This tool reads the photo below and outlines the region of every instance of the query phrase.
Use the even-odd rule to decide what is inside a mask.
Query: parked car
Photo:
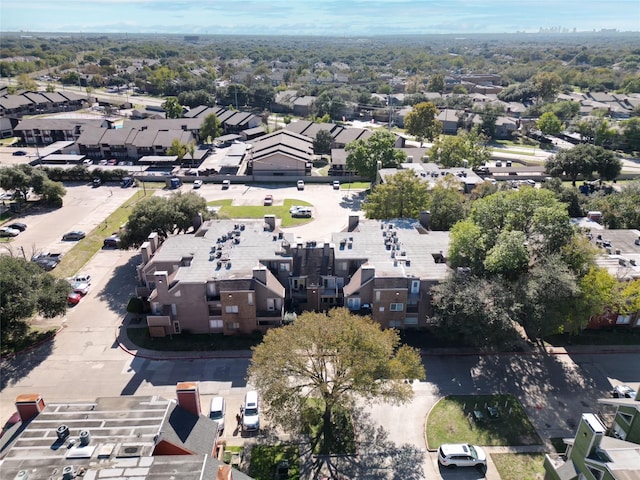
[[[7,227],[0,227],[0,237],[13,237],[17,236],[20,232],[20,230],[15,229]]]
[[[225,421],[226,403],[224,398],[220,396],[212,398],[210,410],[209,418],[216,421],[217,425],[218,435],[224,430],[225,425]]]
[[[17,150],[12,153],[13,156],[26,156],[27,154],[27,152],[23,150]]]
[[[6,227],[18,230],[21,232],[25,231],[27,229],[27,225],[23,223],[16,222],[8,225]]]
[[[486,466],[487,462],[486,454],[480,447],[468,444],[442,444],[438,450],[438,459],[440,464],[447,467]]]
[[[89,291],[90,287],[90,283],[84,282],[75,282],[72,286],[74,292],[80,294],[84,297]]]
[[[93,164],[93,160],[89,159],[84,159],[82,163],[85,166],[89,166]]]
[[[222,183],[222,190],[229,189],[230,185],[230,180],[223,180]]]
[[[627,398],[636,399],[637,393],[634,389],[627,385],[622,384],[614,387],[611,395],[615,398]]]
[[[265,206],[269,206],[273,205],[273,196],[270,194],[269,194],[265,196],[264,200],[264,204]]]
[[[246,393],[241,409],[242,413],[242,431],[257,431],[260,427],[258,393],[255,391],[250,391]]]
[[[50,271],[54,269],[59,264],[62,259],[63,255],[60,253],[55,253],[45,252],[33,256],[31,261],[37,264],[46,271]]]
[[[118,165],[117,164],[117,159],[113,158],[107,161],[107,165],[112,166]]]
[[[195,189],[199,189],[203,184],[203,181],[199,179],[198,180],[194,180],[193,184],[193,188]]]
[[[337,180],[336,180],[332,182],[332,186],[334,190],[339,190],[340,188],[340,182]]]
[[[69,293],[67,299],[67,303],[69,306],[73,306],[78,304],[81,300],[82,299],[82,295],[78,293],[74,292],[70,292],[72,293]]]
[[[92,181],[92,187],[94,188],[99,187],[102,183],[101,179],[99,178],[94,178]]]
[[[68,279],[71,284],[78,283],[78,282],[85,283],[90,283],[91,281],[91,275],[86,273],[82,273]]]
[[[307,207],[302,207],[291,213],[292,217],[295,218],[311,218],[312,214],[311,208]]]
[[[310,208],[306,206],[295,205],[291,207],[289,211],[290,213],[291,214],[292,214],[300,209]]]
[[[297,183],[297,189],[300,190],[304,190],[305,185],[303,180],[298,180]]]
[[[86,235],[85,232],[81,231],[72,231],[64,234],[62,238],[63,241],[75,241],[79,240],[84,239]]]
[[[112,235],[112,236],[105,238],[103,242],[103,247],[108,248],[118,248],[120,244],[120,238],[116,235]]]

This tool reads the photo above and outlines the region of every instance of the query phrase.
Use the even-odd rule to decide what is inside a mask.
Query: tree
[[[21,73],[23,74],[18,75],[17,81],[17,85],[20,90],[37,91],[38,87],[37,83],[25,73]]]
[[[348,153],[346,161],[346,165],[349,170],[356,171],[361,175],[372,180],[374,179],[378,170],[378,162],[381,168],[397,168],[406,158],[405,153],[394,148],[396,140],[396,136],[390,132],[379,130],[375,132],[366,140],[361,139],[348,144],[345,149]]]
[[[170,146],[167,150],[167,155],[176,156],[178,157],[178,161],[180,161],[184,158],[188,151],[188,145],[182,142],[177,138],[172,141]]]
[[[564,173],[571,179],[574,186],[578,176],[581,175],[586,178],[591,178],[594,171],[598,173],[600,180],[614,180],[619,174],[622,167],[621,161],[610,151],[603,148],[604,147],[585,144],[580,144],[569,150],[562,150],[556,155],[548,159],[546,165],[547,172],[554,176],[558,176]]]
[[[621,123],[623,127],[624,136],[626,140],[629,150],[634,151],[640,151],[640,118],[632,118]]]
[[[571,333],[577,334],[586,327],[591,317],[603,314],[608,307],[612,307],[620,303],[618,293],[617,284],[617,280],[603,268],[592,266],[588,273],[578,281],[579,291],[570,311],[568,323]]]
[[[442,123],[436,119],[439,112],[433,103],[429,102],[425,102],[415,105],[413,108],[406,116],[404,122],[406,131],[410,134],[415,136],[421,143],[425,139],[431,142],[442,130]]]
[[[60,182],[55,182],[47,178],[43,183],[41,189],[34,188],[35,192],[41,195],[41,199],[43,203],[59,207],[61,207],[64,195],[66,194],[66,190]]]
[[[24,336],[29,331],[29,324],[25,321],[37,313],[47,318],[52,318],[65,313],[67,306],[67,296],[71,289],[69,283],[62,279],[56,279],[50,274],[44,271],[36,264],[23,259],[7,255],[0,255],[0,320],[3,344],[3,348]]]
[[[126,228],[120,236],[120,248],[125,249],[132,248],[139,248],[147,239],[151,233],[156,232],[163,239],[174,233],[184,232],[193,227],[195,218],[201,214],[205,219],[207,215],[205,200],[194,192],[184,194],[179,192],[167,198],[157,197],[151,197],[143,200],[136,204],[129,217]]]
[[[429,159],[445,168],[462,167],[466,164],[471,167],[484,165],[491,157],[491,153],[486,147],[483,137],[474,131],[468,132],[459,131],[457,135],[453,136],[442,136],[437,139],[432,147],[429,151]]]
[[[460,190],[460,185],[454,177],[450,175],[438,182],[428,193],[426,208],[430,213],[429,228],[433,230],[439,230],[444,231],[448,230],[457,222],[465,218],[467,211],[465,207],[465,199]]]
[[[420,180],[412,170],[401,170],[397,173],[386,179],[385,183],[378,185],[366,199],[362,206],[367,218],[383,219],[404,218],[419,218],[420,212],[424,210],[427,203],[428,190],[426,184]]]
[[[429,78],[426,88],[426,92],[435,92],[442,93],[445,89],[445,85],[444,76],[440,74],[432,74]]]
[[[221,124],[216,115],[213,113],[206,116],[200,128],[200,138],[209,144],[215,139],[221,135],[222,131]]]
[[[488,251],[484,261],[484,268],[488,273],[501,275],[510,280],[514,280],[523,273],[527,271],[529,263],[529,252],[527,246],[525,233],[521,231],[510,231],[506,230],[501,232],[492,248]]]
[[[263,404],[263,412],[273,423],[290,431],[299,431],[301,427],[301,411],[311,401],[320,402],[322,410],[322,427],[315,441],[320,443],[320,454],[330,453],[329,439],[335,412],[338,408],[348,409],[355,408],[355,400],[379,401],[390,403],[404,403],[412,397],[413,391],[405,379],[425,379],[425,372],[418,351],[400,344],[399,334],[394,329],[383,330],[368,317],[353,315],[346,309],[333,309],[328,314],[305,312],[292,324],[268,331],[261,344],[253,348],[253,354],[248,371],[248,379],[260,393]]]
[[[550,100],[554,98],[560,90],[562,83],[562,78],[557,74],[553,72],[539,72],[532,78],[532,82],[537,90],[539,98],[546,100]]]
[[[542,132],[543,135],[556,135],[560,133],[563,127],[562,123],[554,113],[550,112],[546,112],[538,119],[537,124],[538,129]]]
[[[494,138],[496,133],[496,125],[498,117],[504,112],[504,108],[496,106],[487,105],[482,109],[478,113],[481,119],[481,123],[475,128],[478,128],[480,133],[489,138]]]
[[[333,140],[333,138],[330,131],[325,129],[320,129],[317,133],[313,141],[313,145],[314,153],[319,154],[331,154],[331,147]]]
[[[165,110],[167,118],[172,119],[182,118],[183,109],[182,104],[181,106],[176,97],[168,97],[165,101],[161,106]]]

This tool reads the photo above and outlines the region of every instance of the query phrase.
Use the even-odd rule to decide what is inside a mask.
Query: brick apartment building
[[[383,222],[350,216],[348,230],[334,234],[331,242],[302,241],[276,228],[275,216],[265,216],[264,221],[213,220],[206,222],[194,233],[169,237],[162,244],[154,233],[141,247],[142,263],[138,268],[138,295],[149,299],[151,307],[147,322],[152,335],[160,336],[188,331],[194,333],[249,333],[280,325],[304,310],[325,311],[331,308],[345,306],[355,313],[369,314],[384,327],[406,328],[426,326],[430,312],[430,287],[443,280],[449,271],[443,253],[448,250],[449,233],[428,231],[428,213],[419,221],[400,220]]]

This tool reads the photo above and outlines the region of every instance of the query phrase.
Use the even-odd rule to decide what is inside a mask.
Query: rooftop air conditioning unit
[[[69,430],[68,426],[63,424],[58,427],[57,426],[56,433],[57,437],[59,440],[63,440],[67,438],[69,435]]]
[[[73,466],[65,466],[63,467],[62,478],[64,480],[72,480],[75,476],[75,471]]]

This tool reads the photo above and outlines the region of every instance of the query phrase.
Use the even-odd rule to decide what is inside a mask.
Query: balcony
[[[419,313],[419,304],[415,303],[416,304],[407,304],[406,307],[406,312],[407,314],[414,313]]]
[[[266,310],[256,311],[256,322],[258,326],[281,326],[284,314],[284,309],[280,309],[278,310]]]

